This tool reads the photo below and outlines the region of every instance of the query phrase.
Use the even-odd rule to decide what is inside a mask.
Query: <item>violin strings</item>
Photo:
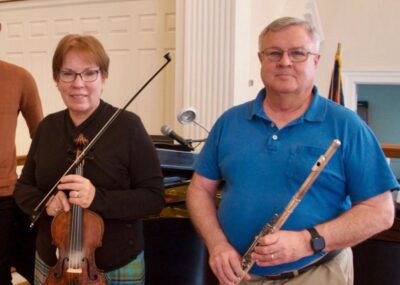
[[[80,206],[74,204],[72,207],[70,235],[69,256],[70,265],[69,268],[71,272],[79,273],[80,268],[81,270],[80,262],[82,259],[82,230],[81,232],[82,226],[82,214],[83,212]],[[82,163],[76,168],[76,174],[83,175],[83,168]]]

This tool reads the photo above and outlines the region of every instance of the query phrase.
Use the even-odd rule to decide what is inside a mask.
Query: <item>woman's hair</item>
[[[315,43],[317,52],[319,49],[320,41],[320,37],[314,26],[309,22],[305,20],[297,18],[291,17],[283,17],[277,19],[272,22],[266,27],[263,29],[259,36],[259,50],[261,51],[262,46],[262,42],[265,36],[268,32],[274,32],[279,31],[287,27],[292,26],[303,26],[309,34]]]
[[[94,36],[88,35],[83,35],[71,34],[63,37],[58,44],[53,57],[52,65],[53,79],[58,82],[59,73],[63,64],[64,59],[68,52],[72,51],[76,51],[80,53],[84,58],[91,62],[94,62],[99,68],[103,77],[106,78],[108,77],[109,62],[110,62],[109,58],[101,43]]]

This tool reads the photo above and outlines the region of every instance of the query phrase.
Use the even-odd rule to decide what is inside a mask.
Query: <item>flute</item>
[[[259,239],[264,236],[276,232],[281,229],[283,225],[290,216],[301,200],[306,193],[324,168],[327,164],[336,151],[341,144],[340,140],[334,139],[329,147],[324,154],[319,157],[319,158],[312,167],[310,173],[285,208],[282,214],[280,215],[275,214],[272,220],[272,223],[268,223],[263,227],[261,231],[256,237],[254,241],[246,252],[243,256],[241,262],[242,268],[245,273],[248,273],[256,261],[252,261],[251,254],[259,243]],[[236,284],[239,284],[243,278],[245,274],[243,274],[240,278]]]

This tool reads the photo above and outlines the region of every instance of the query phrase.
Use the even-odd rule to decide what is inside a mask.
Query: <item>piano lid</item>
[[[197,153],[184,151],[166,149],[156,148],[157,152],[160,162],[161,168],[166,169],[180,170],[187,171],[193,171],[193,166]]]

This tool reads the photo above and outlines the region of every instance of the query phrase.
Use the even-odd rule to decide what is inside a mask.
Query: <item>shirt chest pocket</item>
[[[320,148],[316,147],[306,146],[299,146],[293,150],[289,156],[287,167],[286,175],[288,179],[295,183],[300,187],[307,177],[311,172],[313,167],[320,157],[322,155],[325,153],[325,149]]]

